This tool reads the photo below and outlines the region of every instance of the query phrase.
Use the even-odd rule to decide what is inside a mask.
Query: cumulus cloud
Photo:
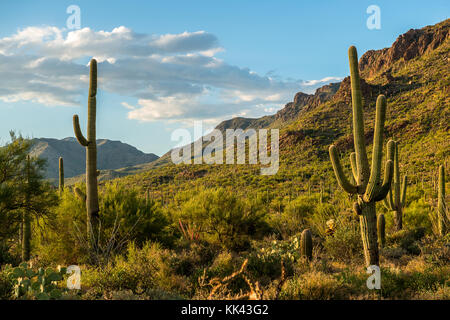
[[[292,98],[297,91],[311,92],[321,85],[340,78],[331,77],[319,80],[283,80],[271,73],[260,75],[246,68],[231,65],[215,56],[223,50],[214,35],[204,31],[159,35],[137,33],[128,28],[122,26],[109,31],[95,31],[89,28],[71,31],[54,27],[29,27],[18,31],[14,34],[0,39],[0,73],[4,80],[0,89],[0,100],[11,102],[28,101],[46,105],[78,105],[82,93],[87,90],[89,58],[95,57],[98,61],[99,88],[104,91],[135,98],[137,102],[134,106],[126,102],[119,102],[128,110],[128,118],[143,121],[185,121],[189,119],[202,119],[211,121],[237,116],[257,116],[275,111]]]

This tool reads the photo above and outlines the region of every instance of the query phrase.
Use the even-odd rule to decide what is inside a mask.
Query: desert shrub
[[[386,241],[388,246],[395,246],[399,247],[407,252],[411,254],[420,254],[420,249],[418,245],[417,241],[424,237],[425,232],[425,228],[418,228],[414,229],[407,229],[401,230],[387,236],[387,240]]]
[[[99,249],[97,253],[99,257],[96,261],[106,261],[119,253],[125,248],[127,242],[132,241],[139,245],[148,240],[158,241],[169,244],[172,239],[170,233],[166,232],[169,222],[163,214],[160,208],[152,201],[148,202],[139,196],[136,190],[113,184],[107,184],[100,194],[100,228]],[[68,264],[80,264],[91,262],[88,255],[88,247],[86,239],[86,214],[85,203],[76,196],[70,188],[66,188],[60,199],[59,205],[55,210],[55,218],[49,221],[49,226],[46,233],[39,238],[39,258],[44,265],[53,263]]]
[[[171,292],[175,287],[180,290],[183,285],[183,281],[173,273],[173,271],[169,266],[169,251],[162,249],[158,243],[146,242],[140,250],[134,243],[130,243],[124,256],[118,255],[114,261],[105,266],[90,269],[88,268],[82,275],[83,284],[95,293],[90,293],[95,297],[101,297],[102,294],[120,291],[129,290],[134,294],[142,295],[149,291],[156,289]]]
[[[238,251],[248,248],[250,243],[251,238],[260,236],[267,226],[264,220],[264,212],[260,204],[250,200],[246,201],[242,200],[231,192],[221,188],[201,191],[182,206],[181,211],[177,216],[178,219],[194,224],[199,228],[199,232],[202,237],[209,242],[218,244],[225,248]]]
[[[281,214],[273,214],[270,218],[270,223],[277,232],[284,239],[286,239],[302,230],[306,222],[307,217],[313,213],[315,207],[314,202],[311,197],[305,196],[301,196],[288,202],[285,207]]]
[[[8,278],[7,273],[4,269],[0,271],[0,300],[3,300],[12,299],[13,293],[13,285],[12,281]]]
[[[435,291],[440,287],[448,284],[448,268],[437,268],[433,270],[429,269],[422,272],[402,272],[398,270],[394,270],[387,268],[382,268],[381,273],[382,278],[381,285],[381,293],[383,298],[396,299],[411,299],[418,291]]]
[[[422,290],[412,297],[412,299],[425,300],[450,300],[450,287],[449,283],[444,285],[437,285],[434,290]]]
[[[212,246],[207,243],[202,241],[197,241],[199,242],[192,243],[188,246],[178,251],[174,251],[170,259],[170,263],[171,267],[177,275],[182,275],[187,277],[191,277],[194,282],[199,275],[200,271],[203,271],[203,269],[209,267],[212,263],[217,255],[217,252],[220,251],[220,247]]]
[[[343,285],[342,282],[333,276],[322,272],[312,271],[307,273],[297,276],[287,281],[283,286],[280,294],[280,298],[286,300],[318,300],[343,299],[346,295],[346,289]]]
[[[169,222],[155,202],[139,197],[137,190],[124,187],[116,184],[111,183],[106,185],[100,196],[100,202],[101,222],[106,238],[113,232],[114,225],[120,224],[119,234],[119,238],[132,239],[138,246],[149,240],[153,241],[166,242],[170,241],[165,228],[168,226]]]
[[[40,263],[45,266],[50,265],[54,263],[59,264],[83,264],[86,260],[86,250],[79,238],[79,232],[85,233],[86,216],[85,205],[81,200],[77,198],[69,188],[65,188],[64,192],[60,197],[59,205],[54,210],[54,219],[48,220],[48,226],[45,233],[38,237],[37,249],[39,256]],[[76,226],[81,229],[79,231]]]
[[[227,251],[223,251],[217,255],[209,269],[209,272],[215,275],[215,276],[222,277],[222,278],[230,274],[234,271],[235,263],[234,265],[233,257],[231,253]]]
[[[302,259],[300,252],[300,236],[294,236],[287,240],[273,240],[269,242],[263,242],[255,246],[251,253],[249,255],[248,270],[253,276],[267,278],[272,280],[280,277],[282,270],[281,263],[283,262],[285,273],[288,276],[293,274],[294,267],[297,262]]]
[[[426,233],[431,234],[432,232],[432,227],[431,222],[428,216],[431,208],[427,202],[422,198],[411,202],[409,206],[404,209],[403,214],[403,222],[405,226],[409,229],[413,229],[421,227],[425,229]]]
[[[18,257],[12,254],[10,250],[10,246],[8,245],[6,241],[0,241],[0,265],[9,264],[17,265],[19,262],[19,261]]]
[[[327,226],[326,222],[333,218],[336,221],[342,220],[341,214],[339,213],[338,209],[335,205],[328,203],[318,203],[315,208],[314,212],[312,216],[308,217],[308,226],[317,234],[322,236],[326,235]]]
[[[359,223],[354,220],[347,221],[339,220],[337,221],[334,234],[325,238],[323,245],[326,252],[335,260],[346,262],[351,262],[356,259],[358,260],[362,259],[362,252],[363,254],[361,237],[359,229]]]

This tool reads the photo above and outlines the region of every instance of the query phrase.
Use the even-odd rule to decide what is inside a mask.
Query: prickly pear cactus
[[[6,271],[10,280],[12,281],[14,288],[14,297],[17,299],[34,299],[41,300],[60,299],[62,296],[68,289],[64,287],[63,280],[67,270],[66,268],[60,268],[56,271],[50,268],[45,269],[41,268],[37,270],[33,270],[30,265],[24,262],[17,267],[13,268],[9,266],[6,267]]]

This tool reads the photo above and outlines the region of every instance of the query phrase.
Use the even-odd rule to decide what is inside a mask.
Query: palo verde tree
[[[22,248],[22,260],[27,260],[30,258],[31,246],[31,240],[33,221],[43,220],[48,218],[50,210],[49,209],[57,204],[57,196],[50,184],[44,180],[42,173],[45,167],[45,161],[36,157],[29,156],[29,153],[33,142],[11,133],[11,142],[0,148],[0,241],[6,241],[10,243],[14,240],[18,238]],[[19,237],[15,236],[19,233]]]
[[[330,156],[335,175],[340,186],[348,193],[357,195],[357,202],[354,203],[354,210],[359,215],[362,240],[366,265],[379,265],[379,252],[377,238],[377,227],[376,202],[384,199],[389,191],[393,173],[394,141],[389,141],[387,145],[387,160],[385,166],[384,178],[382,184],[380,179],[383,142],[383,133],[386,109],[386,99],[384,95],[378,96],[376,104],[376,117],[374,131],[374,137],[371,169],[369,166],[366,149],[364,131],[364,123],[357,54],[356,48],[352,45],[349,49],[349,59],[351,79],[353,119],[353,134],[355,151],[350,157],[352,166],[352,170],[356,184],[352,184],[347,178],[341,165],[338,153],[335,146],[331,145],[329,149]]]

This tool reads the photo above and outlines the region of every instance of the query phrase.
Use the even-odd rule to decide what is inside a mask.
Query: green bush
[[[307,225],[308,217],[312,216],[315,211],[315,207],[318,200],[312,197],[306,196],[301,196],[291,201],[287,202],[283,211],[281,214],[276,213],[271,215],[270,219],[270,223],[273,228],[280,234],[283,239],[287,239],[293,235],[297,233],[302,231]]]
[[[157,243],[146,242],[142,248],[138,248],[134,243],[130,243],[124,256],[117,255],[114,261],[105,266],[90,269],[88,267],[83,273],[83,285],[87,287],[94,298],[99,298],[106,294],[110,294],[122,291],[131,290],[133,294],[141,295],[145,295],[153,290],[161,290],[167,292],[177,291],[183,293],[185,284],[184,279],[176,275],[170,267],[170,252]]]
[[[431,209],[430,205],[426,201],[422,198],[411,202],[408,207],[405,208],[403,212],[403,223],[407,229],[413,229],[421,227],[425,229],[426,233],[431,234],[432,232],[432,225],[428,215]]]
[[[396,246],[401,248],[407,252],[411,254],[420,254],[420,249],[418,245],[417,241],[423,238],[425,234],[425,228],[417,228],[415,229],[404,229],[387,236],[387,246]]]
[[[351,220],[344,223],[340,219],[336,224],[335,233],[331,236],[327,236],[325,240],[323,245],[326,252],[334,259],[339,261],[348,262],[354,262],[356,258],[358,262],[362,257],[362,245],[360,232],[359,227],[359,223],[355,220]]]
[[[11,299],[13,296],[13,290],[14,288],[13,283],[11,279],[9,279],[8,274],[5,270],[1,270],[0,273],[0,300],[4,300]]]
[[[346,298],[347,292],[347,288],[343,285],[342,281],[331,275],[322,272],[312,271],[302,275],[296,276],[289,280],[285,283],[280,294],[280,298],[286,300],[319,300],[342,299]]]
[[[146,240],[158,241],[165,244],[170,244],[174,239],[168,229],[169,221],[164,215],[158,205],[152,201],[147,202],[144,198],[138,196],[136,189],[128,188],[111,183],[106,185],[100,194],[100,213],[101,229],[99,241],[101,248],[112,248],[112,250],[99,251],[98,255],[106,255],[104,261],[121,252],[128,241],[132,240],[138,245],[142,245]],[[39,240],[38,249],[40,262],[45,266],[54,263],[67,264],[81,264],[89,262],[86,237],[86,214],[85,203],[73,194],[70,188],[65,188],[60,200],[59,206],[55,210],[55,218],[51,219],[46,233]]]
[[[260,203],[249,200],[245,201],[233,194],[233,193],[222,188],[210,189],[201,191],[182,206],[181,211],[176,215],[176,219],[180,219],[196,226],[199,230],[201,237],[211,243],[215,243],[226,249],[240,251],[248,248],[250,244],[250,239],[259,237],[267,227],[264,218],[265,214]]]
[[[119,238],[131,238],[138,246],[149,240],[154,241],[158,241],[164,243],[168,243],[172,240],[166,231],[169,224],[168,220],[154,201],[146,201],[146,199],[139,197],[136,189],[127,188],[109,182],[102,191],[100,197],[100,207],[102,228],[104,233],[104,237],[107,238],[111,236],[115,225],[120,224],[119,234]]]

